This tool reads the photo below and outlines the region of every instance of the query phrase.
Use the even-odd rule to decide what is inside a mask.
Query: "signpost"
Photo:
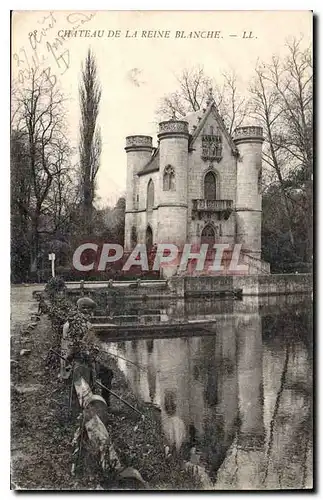
[[[55,277],[55,253],[50,253],[48,257],[51,262],[52,276],[53,277]]]

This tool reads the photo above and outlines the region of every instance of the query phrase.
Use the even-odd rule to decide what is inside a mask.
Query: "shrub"
[[[65,282],[63,278],[59,276],[55,277],[52,277],[47,283],[45,287],[45,290],[50,299],[53,300],[56,298],[59,293],[64,292],[65,292],[66,288]]]

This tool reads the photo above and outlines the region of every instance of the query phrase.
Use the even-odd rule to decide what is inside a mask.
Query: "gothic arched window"
[[[167,165],[164,170],[163,179],[163,189],[164,191],[175,190],[175,173],[174,169],[171,165]]]
[[[147,188],[147,211],[152,211],[154,204],[154,184],[152,180],[153,179],[150,179]]]
[[[209,172],[205,175],[204,182],[204,198],[207,200],[216,200],[216,177],[214,173],[213,172]]]
[[[214,228],[210,225],[206,225],[203,229],[202,233],[201,234],[201,243],[215,244],[215,237],[216,236]]]

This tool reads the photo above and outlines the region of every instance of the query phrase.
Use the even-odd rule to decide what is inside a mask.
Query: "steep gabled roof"
[[[237,148],[234,143],[231,136],[226,128],[223,120],[218,111],[215,103],[213,99],[211,99],[205,111],[202,111],[202,115],[200,111],[191,114],[195,116],[191,118],[189,115],[185,120],[188,121],[187,118],[191,121],[196,117],[196,120],[200,119],[197,125],[193,132],[190,143],[190,148],[192,148],[193,143],[199,135],[205,124],[209,115],[213,113],[218,124],[223,134],[227,140],[233,152],[237,152]]]
[[[209,104],[205,110],[200,109],[200,110],[188,114],[181,120],[187,121],[190,135],[189,145],[189,149],[193,149],[194,142],[201,132],[210,114],[213,113],[216,120],[233,153],[237,153],[237,148],[233,140],[225,126],[224,122],[217,109],[217,108],[213,98],[209,100]],[[139,176],[154,172],[159,170],[159,145],[154,151],[153,155],[148,162],[138,173]]]
[[[159,146],[157,149],[156,147],[150,159],[146,165],[139,171],[137,175],[141,176],[149,173],[154,172],[159,170]]]

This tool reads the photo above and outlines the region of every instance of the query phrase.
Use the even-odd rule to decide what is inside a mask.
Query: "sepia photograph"
[[[10,490],[47,491],[239,491],[282,492],[314,489],[313,287],[313,12],[308,10],[207,11],[11,10],[10,249],[11,302],[10,307]]]

